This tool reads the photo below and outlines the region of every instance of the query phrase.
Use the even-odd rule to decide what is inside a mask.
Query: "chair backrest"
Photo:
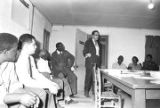
[[[98,93],[101,93],[101,73],[100,68],[97,68],[97,70],[94,66],[94,70],[95,80],[95,90],[99,89],[98,90]],[[96,89],[96,87],[97,87],[97,88]]]

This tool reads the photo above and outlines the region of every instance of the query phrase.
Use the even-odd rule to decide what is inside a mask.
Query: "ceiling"
[[[160,29],[160,0],[152,0],[155,5],[155,7],[153,10],[149,10],[147,7],[149,0],[31,0],[31,1],[52,23],[52,24],[59,25],[73,25],[94,26],[102,26],[113,27],[136,28],[155,29]]]

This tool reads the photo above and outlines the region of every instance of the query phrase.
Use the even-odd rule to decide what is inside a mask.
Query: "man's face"
[[[65,48],[63,44],[59,44],[57,48],[58,51],[64,51],[65,49]]]
[[[123,61],[123,57],[119,57],[118,59],[118,63],[121,64]]]
[[[152,59],[149,55],[148,57],[147,55],[146,60],[148,62],[152,61]]]
[[[28,52],[30,55],[34,54],[37,48],[36,42],[33,38],[31,43],[27,43],[27,48]]]
[[[95,32],[92,36],[93,39],[97,41],[99,37],[99,33],[97,32]]]

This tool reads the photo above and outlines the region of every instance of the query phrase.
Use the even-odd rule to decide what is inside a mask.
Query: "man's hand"
[[[58,93],[58,90],[56,86],[52,86],[54,87],[50,87],[49,89],[51,93],[56,94]]]
[[[20,99],[20,103],[28,107],[33,106],[35,103],[36,105],[36,96],[34,96],[30,94],[25,93],[23,94],[22,95]]]
[[[56,94],[57,94],[59,89],[60,89],[59,85],[55,83],[52,83],[53,87],[52,85],[49,89],[51,93]]]
[[[86,57],[84,58],[91,57],[91,53],[87,53],[85,56]]]

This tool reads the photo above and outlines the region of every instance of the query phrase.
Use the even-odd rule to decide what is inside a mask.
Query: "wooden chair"
[[[95,108],[121,108],[121,98],[120,96],[113,93],[113,89],[111,88],[107,89],[109,90],[103,91],[102,92],[101,85],[102,83],[103,85],[101,77],[101,72],[99,68],[97,69],[98,70],[94,69],[95,77]],[[111,84],[111,85],[106,85],[109,87],[113,86],[112,85],[110,82],[109,84]]]

